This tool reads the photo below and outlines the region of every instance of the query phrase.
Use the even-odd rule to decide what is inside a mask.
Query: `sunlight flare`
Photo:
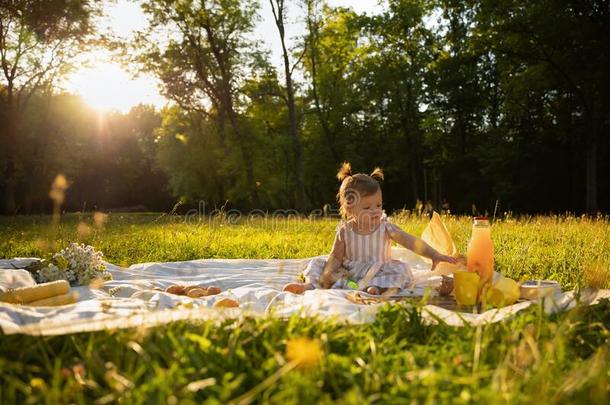
[[[80,95],[88,105],[101,112],[107,112],[113,110],[117,110],[124,113],[129,111],[134,106],[141,103],[159,106],[163,104],[163,100],[157,91],[154,79],[147,77],[132,78],[130,74],[123,69],[120,64],[112,61],[101,60],[93,63],[76,71],[67,81],[66,88],[70,91]]]

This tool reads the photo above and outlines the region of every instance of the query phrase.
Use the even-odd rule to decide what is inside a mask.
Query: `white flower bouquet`
[[[25,268],[31,272],[35,280],[39,283],[48,282],[58,280],[67,280],[73,285],[89,285],[94,279],[111,280],[113,275],[106,271],[102,252],[97,251],[91,246],[82,244],[72,243],[69,246],[54,254],[50,258],[36,261]]]

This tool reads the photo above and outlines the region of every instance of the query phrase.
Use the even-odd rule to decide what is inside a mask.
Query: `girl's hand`
[[[457,264],[459,262],[456,258],[438,253],[439,252],[436,252],[431,259],[432,259],[432,264],[431,271],[434,271],[437,265],[441,262],[445,262],[453,264]]]
[[[323,288],[327,289],[331,287],[335,282],[342,278],[347,278],[348,272],[344,268],[340,268],[332,272],[324,271],[320,278],[320,283]]]

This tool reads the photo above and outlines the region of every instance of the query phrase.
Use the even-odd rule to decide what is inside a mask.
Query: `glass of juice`
[[[464,271],[457,271],[453,274],[454,280],[454,292],[457,303],[463,306],[472,306],[477,304],[478,289],[480,280],[480,276],[476,272]]]

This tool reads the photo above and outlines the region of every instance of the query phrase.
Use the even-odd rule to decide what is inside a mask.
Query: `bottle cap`
[[[475,217],[473,222],[475,226],[489,226],[490,224],[488,217]]]

